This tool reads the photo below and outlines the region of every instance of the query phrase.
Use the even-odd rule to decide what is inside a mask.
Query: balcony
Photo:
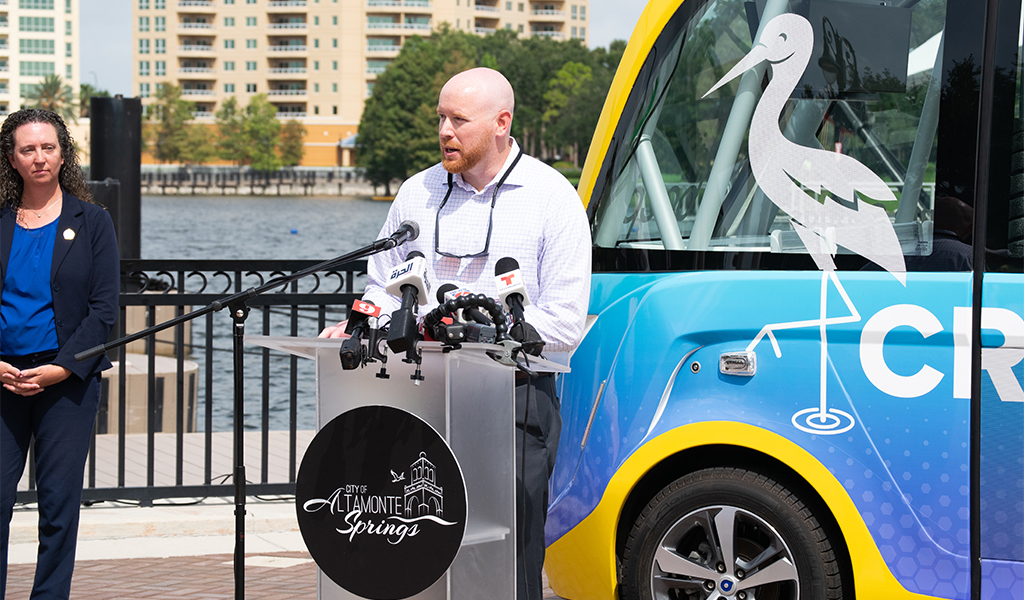
[[[476,11],[489,12],[496,13],[500,12],[500,8],[497,6],[493,6],[478,4],[474,6]]]
[[[305,118],[308,114],[305,112],[291,112],[293,111],[286,112],[282,112],[278,111],[275,116],[279,119],[290,119]]]
[[[479,35],[487,35],[492,34],[496,32],[496,28],[480,27],[475,27],[474,32]]]
[[[308,23],[303,22],[301,23],[276,23],[268,24],[267,28],[268,30],[279,31],[283,30],[291,32],[294,31],[299,30],[303,31],[308,29]]]
[[[306,96],[309,91],[305,89],[279,89],[275,90],[269,90],[267,93],[268,97],[288,97],[292,98],[302,96]]]
[[[366,74],[371,75],[377,75],[383,73],[386,69],[386,65],[385,67],[375,66],[368,66],[366,69]]]
[[[550,31],[532,30],[531,33],[532,36],[545,37],[557,40],[564,40],[564,33],[557,31]]]
[[[368,54],[383,55],[390,55],[399,53],[402,49],[402,45],[394,45],[392,46],[367,46],[366,51]]]
[[[179,23],[178,28],[179,31],[195,32],[196,31],[211,31],[214,29],[214,25],[211,23]]]
[[[196,9],[214,9],[214,3],[209,0],[179,0],[178,5],[179,8]]]
[[[566,13],[565,11],[550,9],[533,9],[530,14],[534,16],[545,17],[556,17],[561,19],[565,17]]]
[[[198,97],[203,96],[207,97],[209,96],[213,96],[217,93],[213,90],[209,89],[182,89],[182,96]]]
[[[304,75],[307,73],[308,69],[304,67],[289,67],[287,68],[271,68],[267,70],[267,73],[271,75],[287,76],[292,75]]]
[[[308,46],[304,45],[272,45],[268,47],[268,51],[274,53],[299,53],[308,51]]]
[[[367,4],[367,8],[387,8],[391,7],[396,8],[420,8],[431,9],[431,2],[424,0],[368,0]]]
[[[268,3],[268,9],[290,9],[300,7],[307,7],[307,0],[273,0]]]
[[[192,53],[213,53],[215,48],[211,45],[183,45],[179,47],[179,51],[183,52]]]
[[[215,113],[208,111],[192,111],[193,118],[198,119],[212,119],[215,117]]]
[[[213,68],[205,67],[183,67],[178,69],[178,74],[194,76],[201,78],[211,77],[215,76],[215,72]]]
[[[4,65],[0,65],[0,73],[5,73],[9,72],[9,66],[6,64],[2,64]]]

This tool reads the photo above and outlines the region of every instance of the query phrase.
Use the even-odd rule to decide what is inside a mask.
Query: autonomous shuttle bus
[[[594,267],[589,329],[561,383],[563,426],[548,515],[546,570],[555,593],[571,600],[1000,599],[1024,600],[1024,81],[1020,65],[1022,0],[652,0],[638,22],[607,98],[579,185],[592,225]]]

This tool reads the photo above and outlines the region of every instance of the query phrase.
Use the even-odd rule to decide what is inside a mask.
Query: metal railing
[[[121,348],[111,352],[117,373],[105,375],[101,402],[86,469],[85,502],[124,500],[149,504],[159,499],[232,496],[233,488],[226,463],[231,455],[233,392],[232,319],[222,310],[146,338],[144,348]],[[247,344],[244,357],[246,462],[247,493],[254,495],[292,494],[300,456],[315,426],[314,371],[313,362]],[[227,295],[259,286],[278,276],[297,272],[318,262],[306,260],[123,260],[118,337],[144,328],[207,305]],[[358,261],[289,284],[268,294],[250,299],[246,334],[314,337],[326,325],[345,317],[345,308],[362,294],[366,261]],[[37,502],[34,475],[30,468],[27,489],[18,490],[18,503]]]

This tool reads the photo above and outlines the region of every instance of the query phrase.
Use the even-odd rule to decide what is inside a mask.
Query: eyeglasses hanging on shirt
[[[458,259],[482,257],[488,255],[493,225],[493,214],[497,196],[500,188],[519,161],[523,154],[523,150],[521,146],[517,155],[495,186],[491,200],[487,231],[483,251],[467,254],[458,254],[442,251],[439,246],[440,234],[440,214],[452,194],[454,182],[452,173],[448,173],[448,191],[438,207],[435,218],[434,239],[435,252],[441,256]]]

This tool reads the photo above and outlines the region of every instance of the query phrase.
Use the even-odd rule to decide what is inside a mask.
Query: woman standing
[[[53,112],[30,109],[11,113],[0,128],[0,244],[0,480],[0,550],[2,557],[0,600],[5,593],[10,523],[17,490],[32,439],[38,496],[39,547],[32,598],[68,599],[73,571],[85,463],[100,396],[100,372],[112,365],[105,355],[77,363],[74,354],[105,342],[117,315],[119,287],[118,252],[111,217],[91,200],[72,140],[63,120]]]

